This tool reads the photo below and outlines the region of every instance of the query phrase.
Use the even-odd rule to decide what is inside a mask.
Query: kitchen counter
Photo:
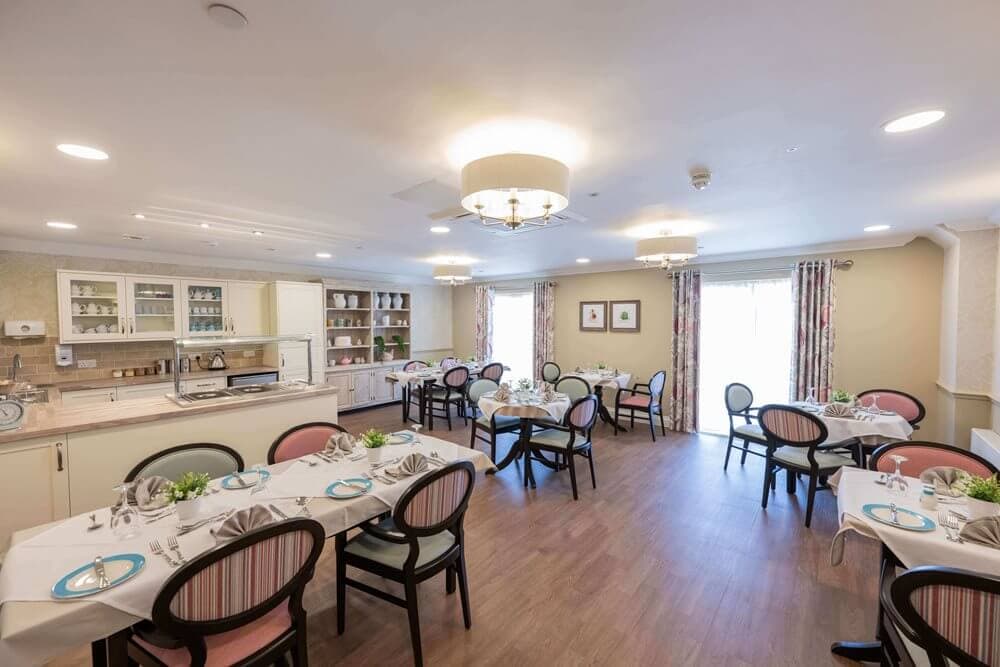
[[[74,407],[64,407],[59,403],[30,405],[24,423],[20,428],[8,431],[0,431],[0,445],[26,439],[82,432],[157,421],[212,413],[233,411],[306,398],[336,395],[337,387],[330,385],[314,385],[302,389],[261,394],[220,402],[209,402],[182,407],[166,397],[140,399],[103,404]],[[218,371],[224,374],[229,371]]]
[[[55,388],[61,391],[72,391],[105,388],[119,386],[131,386],[167,382],[174,383],[174,374],[113,378],[113,377],[88,380],[74,380],[52,383]],[[225,377],[236,375],[277,372],[279,368],[267,366],[251,366],[253,367],[231,368],[223,370],[209,371],[199,370],[181,374],[181,380],[194,380],[212,377]]]

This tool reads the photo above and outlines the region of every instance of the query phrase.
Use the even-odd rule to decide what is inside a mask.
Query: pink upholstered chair
[[[760,407],[758,419],[768,445],[763,486],[762,507],[766,509],[770,490],[775,486],[774,482],[779,468],[785,469],[787,475],[786,488],[789,493],[795,493],[795,484],[798,473],[809,475],[809,482],[805,520],[805,526],[810,527],[816,491],[820,478],[825,478],[844,466],[855,465],[861,456],[859,443],[853,441],[849,444],[855,451],[855,458],[851,458],[831,450],[844,448],[848,443],[821,444],[828,439],[828,432],[824,423],[815,416],[802,410],[786,405],[771,404]]]
[[[621,390],[616,394],[615,417],[615,432],[617,436],[618,429],[619,415],[622,410],[628,410],[630,418],[630,427],[634,429],[636,411],[647,414],[652,439],[655,443],[654,415],[658,415],[662,434],[665,435],[665,429],[662,411],[662,395],[666,377],[666,371],[659,371],[651,377],[650,383],[634,383],[632,390]],[[648,391],[641,391],[638,387],[645,387]]]
[[[856,398],[861,405],[870,406],[876,394],[878,405],[881,409],[895,412],[907,420],[914,429],[919,429],[918,423],[925,418],[926,411],[922,403],[915,397],[900,390],[886,389],[870,389],[859,393]]]
[[[891,458],[892,454],[905,456],[907,460],[900,465],[903,475],[911,477],[919,477],[928,468],[940,466],[956,467],[976,476],[985,477],[997,474],[998,470],[993,464],[984,458],[970,451],[953,446],[940,443],[920,441],[901,441],[884,445],[875,450],[869,460],[869,469],[878,471],[891,473],[895,471],[895,463]]]
[[[565,460],[565,467],[569,468],[572,491],[574,500],[578,500],[578,493],[574,457],[579,454],[588,460],[593,486],[596,490],[592,443],[592,430],[598,414],[598,400],[596,395],[590,394],[575,401],[566,414],[561,425],[547,425],[545,429],[532,433],[528,447],[534,450],[547,451],[555,453],[557,463],[561,460]],[[525,476],[525,486],[529,485],[529,477],[533,479],[529,466],[525,466],[529,472]]]
[[[268,465],[293,459],[324,450],[327,442],[333,433],[347,433],[346,429],[336,424],[327,422],[312,422],[293,427],[279,436],[270,447],[267,456]]]
[[[465,560],[463,522],[475,481],[475,468],[469,461],[457,461],[424,475],[405,491],[395,505],[391,517],[380,522],[361,524],[362,532],[348,540],[344,531],[336,535],[337,631],[343,635],[346,622],[346,590],[349,586],[407,609],[415,665],[423,665],[418,610],[417,585],[442,571],[446,571],[446,593],[453,594],[457,577],[465,628],[471,628],[471,614]],[[401,584],[405,593],[402,599],[347,576],[347,566],[365,571]]]
[[[203,553],[182,566],[167,579],[154,601],[151,622],[145,621],[133,626],[127,645],[129,659],[139,664],[159,667],[221,665],[261,666],[276,664],[290,651],[296,664],[307,664],[306,613],[302,604],[303,589],[313,576],[315,564],[324,546],[325,536],[322,526],[313,519],[293,518],[253,530],[219,547]]]

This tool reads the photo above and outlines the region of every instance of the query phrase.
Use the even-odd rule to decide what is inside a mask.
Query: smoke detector
[[[706,189],[711,184],[711,173],[709,169],[702,167],[695,167],[690,172],[691,184],[693,188],[699,191]]]

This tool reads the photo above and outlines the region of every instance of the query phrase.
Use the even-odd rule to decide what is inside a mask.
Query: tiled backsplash
[[[140,367],[148,368],[155,366],[156,360],[173,358],[173,346],[171,342],[159,341],[72,344],[73,366],[59,368],[55,363],[55,346],[59,343],[56,337],[17,340],[0,337],[0,379],[10,379],[12,372],[12,359],[15,354],[21,354],[23,367],[18,373],[18,378],[35,384],[110,378],[113,370]],[[230,368],[242,368],[263,365],[263,348],[259,346],[229,346],[224,348],[226,355],[226,361]],[[202,348],[188,353],[194,363],[194,355],[201,355],[203,364],[207,365],[207,359],[212,350],[208,348]],[[96,360],[97,368],[79,369],[76,365],[78,360]],[[243,350],[254,351],[253,357],[244,357]]]

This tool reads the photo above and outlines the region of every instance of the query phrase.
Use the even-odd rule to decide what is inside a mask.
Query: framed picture
[[[610,301],[610,327],[611,331],[622,332],[640,332],[640,300],[627,300],[625,301]]]
[[[580,301],[580,331],[607,331],[607,301]]]

